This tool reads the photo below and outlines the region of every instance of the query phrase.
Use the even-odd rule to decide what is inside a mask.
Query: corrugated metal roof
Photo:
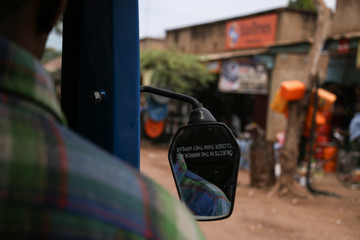
[[[244,56],[249,56],[261,54],[265,53],[269,51],[269,48],[257,48],[255,49],[248,49],[235,51],[231,51],[218,53],[209,54],[205,55],[201,55],[200,58],[203,61],[209,61],[223,59],[235,57]]]
[[[282,8],[277,8],[263,11],[261,12],[257,12],[239,16],[236,16],[229,18],[203,23],[195,24],[187,26],[170,29],[167,29],[166,32],[169,32],[181,30],[189,28],[197,27],[215,24],[223,22],[226,22],[238,19],[248,18],[273,13],[277,13],[285,11],[294,12],[298,12],[303,13],[317,15],[316,11],[300,9],[301,8],[284,7],[280,7]]]
[[[342,38],[346,38],[348,39],[360,37],[360,31],[356,31],[352,32],[348,32],[344,33],[336,34],[329,36],[330,39],[338,40]]]

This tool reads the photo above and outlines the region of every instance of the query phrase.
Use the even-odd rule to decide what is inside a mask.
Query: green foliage
[[[45,63],[63,54],[55,49],[51,48],[46,48],[43,56],[41,61],[44,63]]]
[[[140,71],[143,73],[148,70],[152,70],[151,85],[154,86],[186,94],[191,94],[195,91],[201,88],[206,87],[208,83],[215,80],[214,76],[213,76],[199,60],[197,56],[182,53],[174,50],[146,50],[140,54]]]
[[[312,10],[316,10],[315,5],[313,0],[289,0],[288,5],[288,7],[301,8],[301,9]]]

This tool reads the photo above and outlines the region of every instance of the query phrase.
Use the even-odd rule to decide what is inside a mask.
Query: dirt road
[[[206,236],[208,240],[221,239],[233,239],[306,240],[318,240],[322,239],[331,240],[360,240],[360,190],[350,190],[343,187],[339,184],[333,174],[328,174],[323,177],[314,179],[313,187],[319,189],[335,193],[342,197],[338,198],[325,196],[315,196],[313,200],[296,199],[287,197],[267,197],[268,190],[249,187],[249,173],[246,171],[240,171],[239,175],[235,207],[234,211],[231,217],[224,220],[209,222],[199,222],[201,228]],[[141,171],[153,179],[176,196],[177,196],[176,190],[170,170],[167,157],[167,148],[155,146],[147,144],[142,146],[141,151]]]

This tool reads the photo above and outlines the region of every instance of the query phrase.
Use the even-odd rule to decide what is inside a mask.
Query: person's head
[[[326,81],[323,85],[322,87],[327,90],[335,94],[337,93],[339,88],[338,83],[337,83],[334,81],[328,80],[330,81]]]
[[[64,10],[67,0],[6,0],[1,1],[0,14],[0,36],[9,40],[24,48],[40,59],[43,53],[48,35],[49,33]]]

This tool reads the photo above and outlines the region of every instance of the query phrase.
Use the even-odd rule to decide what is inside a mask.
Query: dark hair
[[[355,112],[360,112],[360,102],[357,102],[355,105]]]
[[[7,0],[1,2],[0,13],[0,22],[6,21],[8,17],[11,16],[23,8],[24,6],[29,0]]]
[[[326,88],[330,86],[331,85],[339,86],[339,83],[333,80],[329,80],[325,81],[322,85],[323,88]]]

